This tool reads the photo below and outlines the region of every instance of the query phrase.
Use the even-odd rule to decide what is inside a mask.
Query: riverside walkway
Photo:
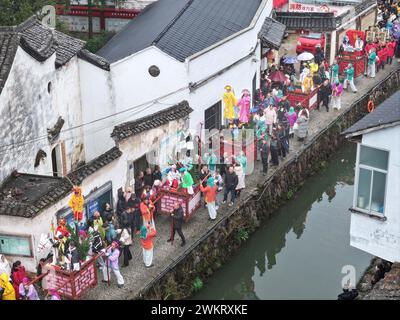
[[[212,222],[208,220],[208,214],[207,209],[202,208],[197,211],[190,221],[183,226],[183,230],[187,243],[184,247],[180,247],[180,238],[176,235],[174,244],[167,243],[170,233],[170,226],[169,219],[164,216],[156,216],[157,236],[154,240],[154,267],[147,269],[143,266],[142,251],[138,235],[134,235],[134,242],[131,247],[132,259],[129,266],[120,270],[125,280],[125,285],[122,289],[118,289],[114,275],[111,273],[111,286],[100,282],[97,287],[92,289],[85,295],[84,299],[103,300],[121,300],[134,299],[140,291],[156,279],[166,270],[172,268],[180,259],[191,251],[199,240],[210,231],[213,226],[235,209],[237,202],[233,208],[223,204],[218,211],[217,220]],[[367,93],[378,83],[383,80],[393,71],[399,68],[399,64],[396,59],[392,63],[376,74],[376,79],[371,79],[361,76],[355,80],[358,93],[346,92],[342,95],[342,108],[338,111],[331,109],[327,113],[322,106],[320,111],[314,110],[310,113],[309,132],[308,141],[310,141],[322,131],[340,115],[347,111],[355,101]],[[252,192],[278,169],[286,163],[292,160],[300,150],[306,146],[301,142],[294,138],[290,142],[290,152],[284,161],[280,163],[279,167],[270,167],[267,175],[261,175],[261,162],[256,162],[253,173],[246,177],[246,188],[242,191],[241,202]],[[99,280],[103,279],[99,271]]]

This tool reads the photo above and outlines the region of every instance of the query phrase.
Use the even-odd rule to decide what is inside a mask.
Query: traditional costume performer
[[[249,90],[246,89],[242,91],[242,98],[239,100],[238,105],[240,107],[240,111],[239,118],[240,122],[243,123],[247,124],[249,121],[250,109],[251,101],[250,94]]]
[[[33,284],[28,285],[29,281],[29,279],[25,277],[22,281],[22,282],[19,286],[19,296],[20,296],[22,300],[40,300],[37,292]]]
[[[73,194],[69,202],[69,206],[72,208],[74,216],[74,220],[80,223],[83,217],[84,197],[83,197],[81,188],[77,186],[73,186]]]
[[[16,298],[15,291],[13,286],[10,282],[9,280],[9,276],[5,273],[2,273],[0,276],[0,288],[2,292],[2,300],[16,300]]]
[[[306,93],[308,93],[312,90],[313,90],[314,85],[312,75],[310,74],[308,74],[306,78],[304,80],[302,87],[302,91]]]
[[[58,239],[61,235],[68,238],[70,235],[70,234],[66,226],[66,222],[65,219],[60,219],[58,225],[56,229],[55,235],[55,239]]]
[[[224,118],[228,120],[230,120],[235,119],[234,106],[238,105],[237,104],[237,100],[233,92],[232,91],[232,87],[229,85],[225,86],[225,88],[226,91],[223,96],[223,100],[225,105],[224,114]]]
[[[143,261],[145,265],[147,268],[152,266],[153,256],[153,250],[154,246],[153,243],[153,239],[156,235],[156,230],[150,226],[146,227],[147,226],[142,226],[140,232],[140,239],[143,251]]]
[[[181,168],[180,171],[182,175],[182,182],[181,186],[185,191],[185,192],[189,194],[193,194],[194,193],[193,188],[194,181],[191,175],[187,170],[186,168]]]
[[[179,171],[178,173],[176,165],[172,165],[167,175],[167,180],[170,187],[175,189],[179,186],[180,176]]]

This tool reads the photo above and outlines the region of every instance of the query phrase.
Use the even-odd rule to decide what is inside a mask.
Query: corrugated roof
[[[148,7],[137,17],[130,22],[127,26],[111,39],[97,54],[104,57],[111,62],[115,62],[146,48],[154,45],[179,61],[183,61],[188,57],[216,43],[249,26],[263,0],[160,0]]]
[[[351,137],[355,136],[360,135],[362,131],[369,129],[377,130],[381,129],[390,125],[400,124],[400,91],[398,91],[376,107],[374,111],[370,113],[357,122],[352,126],[342,133],[347,137]]]

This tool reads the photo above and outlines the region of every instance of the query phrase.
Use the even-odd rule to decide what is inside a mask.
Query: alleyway
[[[187,239],[187,245],[181,249],[179,236],[173,245],[167,242],[170,232],[170,225],[167,217],[156,216],[157,237],[155,238],[154,259],[154,267],[149,269],[144,268],[142,260],[142,250],[139,241],[139,236],[135,235],[135,241],[131,248],[133,259],[127,268],[122,269],[122,273],[125,279],[125,287],[122,289],[118,289],[113,274],[111,277],[111,284],[109,288],[106,284],[100,282],[98,286],[89,292],[84,298],[89,299],[132,299],[136,294],[161,273],[172,265],[182,256],[191,251],[192,246],[219,220],[229,213],[229,210],[235,210],[225,205],[220,208],[216,222],[209,222],[207,210],[203,209],[198,210],[193,218],[184,227],[183,231]],[[399,63],[395,60],[392,65],[386,66],[385,70],[378,72],[374,81],[361,75],[355,82],[359,92],[355,94],[350,92],[344,94],[342,98],[342,109],[339,111],[312,111],[310,115],[310,123],[308,140],[310,140],[331,123],[340,114],[346,111],[356,100],[367,92],[378,82],[383,79],[392,71],[398,68]],[[241,198],[244,199],[252,191],[256,188],[257,184],[268,178],[259,174],[260,170],[260,162],[255,165],[254,174],[246,177],[246,188],[243,192]],[[289,161],[305,146],[294,139],[290,141],[290,153],[287,157],[284,163]],[[270,168],[268,176],[272,175],[275,169]]]

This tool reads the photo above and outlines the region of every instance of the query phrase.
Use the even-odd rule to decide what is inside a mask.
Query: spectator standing
[[[228,171],[225,176],[224,182],[224,186],[225,186],[223,203],[224,205],[227,201],[228,195],[230,192],[231,196],[231,200],[229,204],[229,206],[233,206],[235,200],[236,188],[237,184],[238,186],[238,177],[234,171],[234,170],[233,166],[229,166]]]
[[[172,218],[171,225],[172,225],[171,230],[171,237],[166,242],[170,242],[174,240],[175,234],[177,232],[181,239],[181,247],[185,246],[186,242],[185,237],[182,231],[182,227],[184,220],[184,215],[185,217],[184,211],[180,203],[176,202],[174,205],[174,209],[172,213],[171,214],[171,220]]]

